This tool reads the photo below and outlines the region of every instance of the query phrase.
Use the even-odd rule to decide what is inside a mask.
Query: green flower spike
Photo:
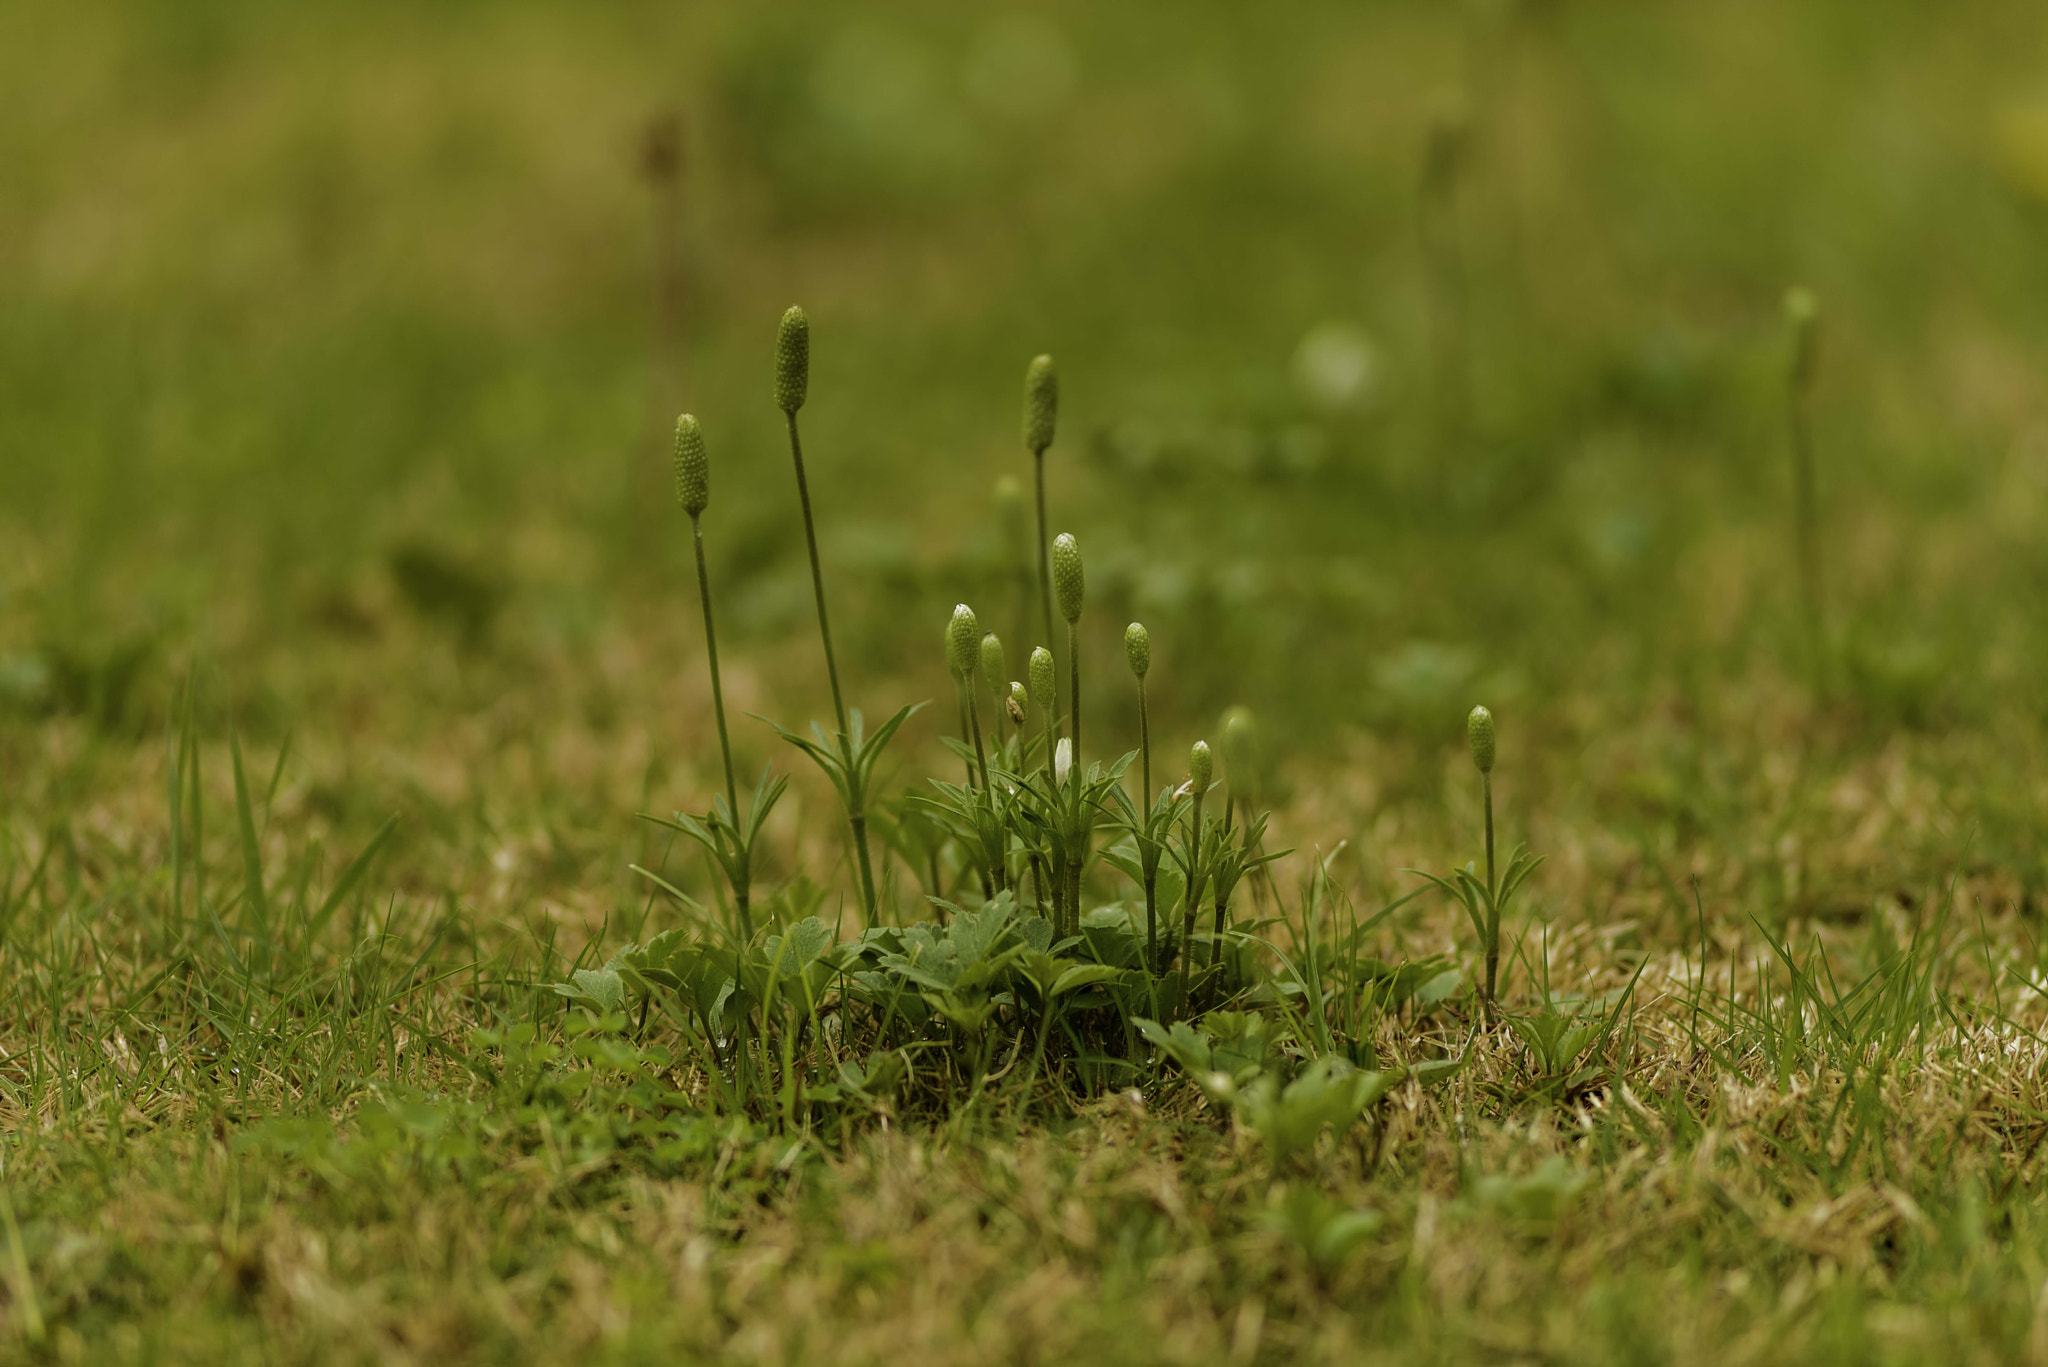
[[[1045,646],[1038,646],[1033,650],[1029,659],[1028,674],[1030,700],[1050,717],[1056,703],[1055,663],[1051,652]]]
[[[1049,355],[1039,355],[1029,363],[1025,382],[1023,436],[1025,447],[1035,454],[1042,454],[1054,442],[1059,398],[1059,380],[1053,360]]]
[[[1490,775],[1496,759],[1496,734],[1494,721],[1491,713],[1485,706],[1475,706],[1468,717],[1468,742],[1473,761],[1482,774]]]
[[[957,676],[970,676],[975,666],[980,633],[976,615],[968,605],[959,603],[954,610],[946,632],[946,646],[949,669]]]
[[[676,422],[673,458],[673,465],[678,502],[694,520],[707,508],[709,499],[709,478],[708,455],[698,420],[692,414],[682,414]]]
[[[1211,784],[1213,776],[1213,759],[1210,747],[1206,741],[1197,741],[1192,745],[1189,761],[1189,773],[1193,794],[1198,796],[1206,792]]]
[[[1008,685],[1006,697],[1007,710],[1012,723],[1021,729],[1025,724],[1029,702],[1028,694],[1023,683],[1014,681]]]
[[[979,657],[982,670],[989,685],[999,699],[1003,696],[1007,674],[1007,665],[1004,648],[996,633],[988,633],[982,637],[979,646]]]
[[[1141,682],[1148,673],[1151,660],[1151,654],[1148,631],[1141,623],[1133,622],[1127,626],[1124,639],[1127,658],[1132,673]]]
[[[1070,625],[1077,622],[1082,614],[1085,597],[1085,577],[1077,541],[1071,533],[1062,533],[1054,541],[1052,552],[1052,569],[1057,603],[1062,616]]]
[[[801,307],[793,305],[783,315],[779,326],[775,352],[774,396],[777,407],[787,414],[794,414],[806,401],[809,372],[809,331],[807,317]]]

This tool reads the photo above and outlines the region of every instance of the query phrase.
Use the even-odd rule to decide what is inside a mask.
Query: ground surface
[[[2048,80],[2025,6],[1740,5],[1673,13],[1559,3],[1308,8],[1282,26],[1224,7],[1049,7],[1002,19],[930,7],[549,10],[81,4],[0,11],[0,1353],[76,1360],[1417,1361],[1915,1362],[2048,1360],[2041,913],[2048,890],[2048,436],[2038,377],[2048,372]],[[1295,908],[1315,856],[1362,916],[1478,853],[1479,798],[1459,719],[1482,700],[1501,718],[1500,827],[1548,857],[1509,927],[1508,1016],[1634,988],[1566,1067],[1475,1009],[1471,927],[1434,893],[1378,922],[1360,953],[1463,968],[1456,994],[1370,1023],[1379,1060],[1465,1059],[1290,1160],[1167,1061],[1093,1092],[1006,1072],[967,1107],[909,1093],[877,1111],[719,1108],[686,1066],[649,1091],[552,985],[690,916],[628,868],[638,862],[709,901],[713,871],[633,814],[703,806],[719,778],[686,537],[664,489],[660,437],[678,407],[704,417],[715,491],[706,524],[740,767],[796,776],[763,841],[770,905],[853,923],[842,832],[828,787],[747,714],[825,715],[802,543],[767,372],[776,315],[800,298],[816,330],[807,434],[848,690],[869,715],[946,692],[939,630],[964,597],[1024,655],[995,479],[1030,476],[1014,416],[1025,359],[1055,351],[1066,384],[1050,511],[1087,548],[1090,756],[1136,744],[1121,625],[1148,621],[1162,772],[1234,702],[1262,717],[1278,895]],[[1793,548],[1782,291],[1798,280],[1823,301],[1812,424],[1821,477],[1822,642],[1804,631]],[[664,107],[684,114],[680,310],[662,313],[642,129]],[[950,704],[920,715],[891,754],[889,792],[943,771]],[[912,870],[884,861],[893,918],[920,916]],[[1105,867],[1090,901],[1131,896]]]

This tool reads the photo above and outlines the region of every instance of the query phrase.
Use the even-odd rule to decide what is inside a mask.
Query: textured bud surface
[[[984,677],[992,689],[1000,691],[1007,676],[1007,665],[1004,649],[998,636],[994,632],[982,636],[979,647],[979,656]]]
[[[776,404],[783,412],[794,414],[806,401],[809,369],[809,331],[807,317],[801,307],[792,305],[782,316],[776,341],[774,392]]]
[[[1034,648],[1029,660],[1028,673],[1030,700],[1043,711],[1049,713],[1054,709],[1056,684],[1054,659],[1049,649],[1041,646]]]
[[[1194,792],[1198,795],[1206,791],[1211,783],[1213,775],[1213,760],[1210,748],[1206,741],[1197,741],[1192,745],[1189,761],[1189,773]]]
[[[949,667],[956,675],[969,675],[975,667],[980,634],[976,615],[968,605],[960,604],[955,608],[946,633],[947,654]]]
[[[696,517],[708,506],[709,494],[708,455],[698,420],[692,415],[684,414],[677,418],[673,454],[673,467],[678,501],[690,516]]]
[[[1149,670],[1151,659],[1149,635],[1142,623],[1132,622],[1127,627],[1124,638],[1127,660],[1134,676],[1141,680],[1145,678]]]
[[[1483,706],[1475,706],[1468,717],[1468,743],[1474,763],[1481,772],[1490,774],[1496,758],[1496,736],[1494,720],[1489,710]]]
[[[1013,681],[1008,685],[1007,709],[1012,722],[1020,727],[1025,724],[1027,714],[1026,710],[1029,700],[1025,687],[1021,682]]]
[[[1052,549],[1051,566],[1057,604],[1064,619],[1070,623],[1077,622],[1082,614],[1085,596],[1085,582],[1081,557],[1075,537],[1070,533],[1062,533],[1056,538]]]
[[[1054,442],[1059,394],[1058,376],[1052,358],[1048,355],[1040,355],[1032,360],[1027,369],[1024,401],[1023,436],[1026,449],[1040,454]]]

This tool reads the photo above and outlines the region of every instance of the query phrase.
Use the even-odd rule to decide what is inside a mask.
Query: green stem
[[[1818,544],[1816,476],[1806,401],[1796,382],[1788,405],[1794,466],[1796,548],[1810,661],[1816,684],[1821,679],[1824,654],[1822,642],[1821,568]]]
[[[696,567],[703,613],[708,662],[730,814],[736,834],[740,827],[741,817],[737,805],[735,776],[722,693],[722,685],[715,634],[712,600],[710,595],[700,516],[692,514],[691,520]],[[743,877],[734,881],[733,894],[744,933],[750,940],[752,931],[749,903],[750,879]],[[743,845],[740,850],[743,867],[750,863],[750,850]]]
[[[1493,805],[1490,774],[1482,772],[1485,843],[1488,900],[1486,946],[1486,981],[1485,998],[1490,1015],[1494,1004],[1499,956],[1499,910],[1495,863],[1495,843]]]
[[[849,821],[856,851],[863,898],[864,927],[876,924],[877,899],[868,843],[864,811],[857,808],[849,813]]]
[[[1228,890],[1220,874],[1216,884],[1214,907],[1214,925],[1209,962],[1211,968],[1217,967],[1220,963],[1222,936],[1227,908]],[[1226,817],[1221,837],[1223,844],[1218,847],[1220,852],[1226,850],[1233,828],[1234,806],[1234,794],[1226,798]]]
[[[1137,679],[1141,741],[1140,749],[1142,774],[1140,800],[1140,813],[1149,813],[1155,796],[1152,791],[1149,746],[1149,722],[1146,692],[1143,677]]]
[[[796,414],[790,410],[786,416],[795,474],[803,516],[819,623],[838,729],[842,736],[848,734],[848,716],[843,700],[830,629],[825,592]]]
[[[1044,459],[1045,447],[1034,450],[1039,581],[1045,640],[1049,649],[1054,636],[1052,594],[1049,555],[1049,540],[1046,507]],[[1054,710],[1057,714],[1057,698],[1055,694]]]
[[[996,818],[996,804],[971,676],[962,681],[976,758],[980,771],[983,796],[988,808],[991,825],[998,831],[1000,840],[1001,827]],[[987,852],[991,860],[989,871],[994,893],[1001,893],[1007,886],[1007,873],[1005,851],[1000,844]]]
[[[1149,972],[1158,973],[1159,967],[1156,919],[1156,890],[1157,878],[1156,871],[1146,872],[1143,882],[1146,908],[1147,966]]]
[[[1194,794],[1189,840],[1189,871],[1185,899],[1179,999],[1176,1005],[1176,1015],[1185,1014],[1188,999],[1193,951],[1192,939],[1198,915],[1203,884],[1200,848],[1203,793],[1198,791]]]
[[[1070,719],[1068,731],[1072,746],[1072,781],[1078,794],[1082,783],[1081,742],[1081,687],[1079,675],[1078,622],[1069,622],[1068,627],[1068,644],[1069,648],[1068,671],[1070,687]]]

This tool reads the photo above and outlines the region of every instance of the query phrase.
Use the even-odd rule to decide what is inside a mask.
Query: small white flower
[[[1056,781],[1064,783],[1068,779],[1073,767],[1073,757],[1072,742],[1070,738],[1060,738],[1056,745],[1054,760],[1054,773]]]

